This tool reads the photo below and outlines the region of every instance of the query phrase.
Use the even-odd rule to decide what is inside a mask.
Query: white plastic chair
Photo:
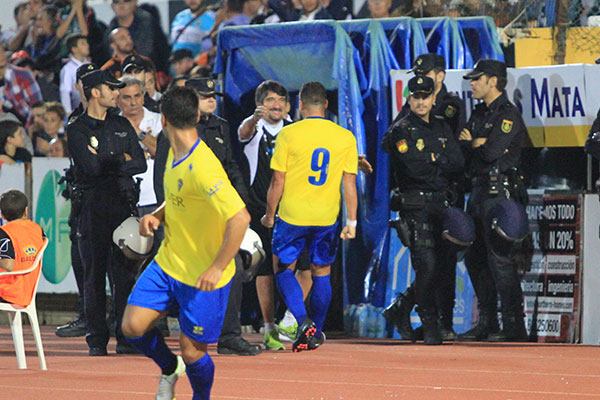
[[[40,366],[42,370],[47,370],[46,362],[42,344],[35,302],[37,287],[39,282],[40,270],[33,292],[30,304],[25,307],[14,304],[0,302],[0,311],[6,311],[8,314],[19,369],[27,369],[23,337],[22,320],[21,314],[25,313],[28,315],[33,333],[38,354],[40,361]],[[34,272],[37,268],[41,268],[41,264],[44,252],[49,242],[46,237],[42,247],[38,252],[31,267],[26,270],[11,272],[4,272],[0,273],[0,277],[10,275],[23,275]]]

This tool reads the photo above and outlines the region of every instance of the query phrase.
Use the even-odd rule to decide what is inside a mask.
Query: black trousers
[[[493,313],[497,312],[497,300],[499,295],[501,301],[503,314],[521,315],[523,311],[523,297],[517,267],[514,258],[517,248],[511,243],[502,240],[491,230],[491,222],[487,216],[490,211],[504,197],[489,195],[487,186],[475,186],[472,191],[467,207],[468,212],[474,220],[476,229],[476,240],[469,249],[465,257],[465,262],[477,296],[480,312]]]
[[[240,313],[242,300],[243,284],[244,277],[243,274],[241,258],[238,253],[235,257],[236,272],[232,280],[227,307],[221,332],[219,339],[219,343],[223,343],[241,336],[241,330]]]
[[[444,308],[450,308],[450,317],[452,313],[454,294],[451,303],[446,299],[450,288],[454,291],[454,284],[451,265],[454,260],[454,275],[456,264],[456,257],[450,258],[450,249],[443,241],[441,237],[442,229],[442,214],[446,205],[442,202],[430,202],[423,205],[421,209],[411,210],[401,210],[401,216],[408,222],[411,232],[411,262],[416,275],[413,284],[416,290],[416,298],[420,315],[436,315],[442,310],[438,310],[438,297],[445,299]]]
[[[70,232],[69,236],[71,241],[71,258],[72,266],[78,290],[78,308],[79,318],[84,318],[84,279],[83,266],[79,250],[79,236],[77,228],[81,206],[81,202],[78,200],[71,200],[71,209],[68,221]]]
[[[86,339],[89,347],[105,347],[109,340],[109,332],[106,321],[106,278],[108,273],[111,289],[115,319],[115,330],[118,343],[126,343],[121,330],[121,323],[128,296],[134,283],[135,272],[133,268],[136,264],[125,257],[112,240],[112,235],[115,228],[132,213],[129,203],[118,194],[107,190],[90,189],[84,195],[78,226],[79,238],[79,251],[83,266],[84,311],[88,330]]]

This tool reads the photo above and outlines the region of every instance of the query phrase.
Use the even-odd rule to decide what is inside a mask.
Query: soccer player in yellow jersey
[[[123,331],[129,343],[156,362],[162,372],[156,400],[173,400],[176,380],[186,371],[194,393],[193,399],[209,399],[214,375],[214,365],[207,351],[207,343],[217,343],[227,305],[231,279],[235,270],[233,258],[238,251],[250,219],[243,202],[231,184],[217,158],[198,137],[196,126],[198,119],[198,97],[192,88],[176,87],[167,91],[161,100],[162,123],[171,145],[164,178],[165,202],[152,214],[144,216],[140,223],[140,234],[144,236],[152,235],[161,222],[165,224],[165,238],[154,261],[147,267],[138,280],[129,298],[123,321]],[[179,306],[180,346],[183,357],[175,356],[167,346],[160,332],[153,324],[171,308]]]
[[[267,210],[260,222],[267,227],[274,227],[272,246],[276,285],[286,304],[300,325],[292,351],[314,350],[324,342],[322,330],[331,299],[330,267],[335,259],[339,233],[337,221],[341,200],[340,187],[342,182],[347,215],[345,225],[339,236],[345,240],[355,238],[357,204],[356,181],[358,153],[356,140],[353,133],[324,118],[327,105],[326,90],[320,82],[310,82],[303,85],[300,94],[300,110],[304,119],[283,128],[279,134],[271,162],[273,175],[267,196]],[[312,319],[308,317],[303,301],[302,290],[293,273],[295,263],[304,246],[308,246],[313,282],[313,290],[311,296]],[[275,222],[275,213],[279,203],[278,218]]]

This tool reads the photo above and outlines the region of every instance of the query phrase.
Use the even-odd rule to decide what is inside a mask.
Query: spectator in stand
[[[352,11],[352,2],[349,0],[319,0],[321,6],[325,9],[331,14],[334,19],[339,20],[348,20],[353,18]]]
[[[148,93],[145,92],[146,82],[145,80],[146,76],[146,72],[154,70],[153,68],[151,60],[145,60],[140,56],[132,55],[127,57],[123,60],[121,72],[122,77],[129,75],[139,80],[142,84],[144,91],[144,107],[148,108],[151,112],[160,113],[158,102],[149,97]]]
[[[157,73],[154,65],[151,61],[147,66],[149,68],[145,72],[145,87],[148,97],[158,102],[162,96],[162,93],[157,90],[157,82],[156,77]]]
[[[191,71],[194,67],[196,65],[193,58],[193,54],[191,50],[186,48],[173,51],[169,60],[172,66],[175,75],[189,75]]]
[[[21,11],[18,18],[18,26],[17,31],[13,38],[10,41],[7,48],[11,51],[18,51],[31,44],[33,40],[32,34],[34,22],[37,14],[44,4],[42,0],[29,0]]]
[[[50,148],[49,157],[59,157],[63,158],[65,157],[69,157],[69,154],[67,144],[65,138],[58,137],[53,139],[50,143]]]
[[[392,0],[367,0],[367,4],[369,12],[371,18],[386,18],[390,17],[390,9],[392,5]]]
[[[58,19],[61,21],[56,33],[59,37],[63,37],[68,34],[79,33],[87,37],[89,33],[88,24],[86,18],[86,11],[90,11],[85,5],[85,0],[68,0],[68,4],[58,10]]]
[[[10,58],[10,64],[26,69],[32,73],[40,89],[42,98],[47,101],[60,101],[59,86],[53,82],[55,74],[49,71],[44,71],[39,69],[35,69],[35,64],[28,54],[25,50],[20,50],[20,51],[13,53]]]
[[[16,24],[15,28],[3,29],[0,32],[0,45],[7,47],[10,43],[16,36],[21,26],[29,23],[29,19],[25,19],[23,23],[21,22],[23,18],[22,17],[27,6],[27,2],[23,2],[16,5],[13,12]]]
[[[57,102],[46,103],[46,108],[44,116],[43,131],[38,133],[35,139],[35,156],[48,156],[50,152],[50,142],[54,139],[64,134],[64,125],[65,111],[61,104]]]
[[[31,111],[29,119],[29,125],[27,128],[27,133],[29,137],[31,142],[33,143],[35,137],[37,136],[38,132],[42,132],[44,128],[43,129],[44,116],[46,109],[46,102],[40,101],[32,106]],[[33,147],[30,153],[34,154]]]
[[[32,34],[33,39],[32,43],[24,48],[31,57],[34,63],[34,69],[58,75],[61,67],[60,48],[60,41],[62,37],[58,34],[57,29],[59,26],[57,19],[58,9],[53,6],[44,6],[37,13]],[[47,81],[55,80],[52,78]]]
[[[14,66],[7,63],[7,56],[3,46],[0,46],[0,77],[4,77],[4,88],[3,92],[4,102],[3,106],[15,114],[19,119],[23,123],[27,121],[33,105],[43,100],[41,93],[40,88],[31,72],[25,69]]]
[[[282,22],[301,21],[310,21],[322,19],[333,19],[333,16],[324,8],[320,5],[319,0],[300,0],[301,7],[300,9],[292,8],[292,4],[284,0],[269,0],[269,5],[279,16]]]
[[[265,24],[276,23],[280,22],[280,18],[274,11],[269,8],[267,0],[261,0],[261,6],[257,13],[252,19],[250,23],[251,25],[260,24]]]
[[[133,40],[129,32],[126,28],[115,28],[108,36],[109,45],[112,52],[112,57],[100,69],[110,71],[116,78],[120,78],[121,74],[121,64],[126,57],[137,53],[134,49],[134,45]]]
[[[154,60],[158,71],[166,72],[168,65],[168,57],[170,50],[165,38],[163,42],[164,34],[157,20],[146,10],[137,7],[137,0],[112,0],[112,6],[115,16],[110,22],[108,27],[110,31],[120,27],[128,29],[136,49],[140,54]]]
[[[9,164],[20,163],[31,163],[32,157],[32,153],[25,148],[27,135],[18,120],[10,118],[0,119],[0,164],[5,163]],[[12,115],[10,114],[0,114],[3,115]]]
[[[70,55],[69,60],[63,67],[60,74],[60,99],[66,113],[69,114],[81,103],[81,98],[79,92],[75,89],[76,77],[76,71],[82,64],[89,63],[89,45],[86,37],[81,34],[72,34],[66,38],[66,45],[69,50]]]
[[[189,49],[194,57],[211,49],[213,45],[212,41],[209,36],[210,31],[215,23],[215,12],[211,9],[207,8],[207,0],[184,0],[189,9],[183,10],[176,15],[171,25],[171,39],[173,51],[181,49]]]
[[[21,124],[15,121],[6,120],[4,121],[0,121],[0,161],[7,164],[22,163],[30,163],[32,159],[31,153],[30,153],[24,148],[25,144],[25,138],[26,134]]]

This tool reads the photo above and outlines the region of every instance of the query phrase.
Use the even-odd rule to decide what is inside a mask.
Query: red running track
[[[281,352],[267,352],[255,357],[223,356],[217,354],[214,345],[208,349],[216,365],[216,375],[211,399],[361,399],[396,399],[525,400],[600,399],[600,347],[577,345],[543,344],[448,344],[441,346],[426,346],[388,339],[372,340],[368,339],[341,338],[328,340],[319,350],[294,354],[289,350]],[[25,327],[28,370],[18,370],[9,326],[0,326],[0,400],[80,400],[124,400],[153,399],[158,381],[158,368],[144,356],[116,355],[112,339],[108,357],[88,357],[84,338],[58,338],[53,334],[54,326],[41,327],[49,371],[40,371],[37,355],[29,327]],[[177,400],[192,399],[192,394],[186,377],[177,382]],[[260,342],[260,335],[246,335],[250,341]],[[177,346],[177,339],[168,338],[169,345]]]

